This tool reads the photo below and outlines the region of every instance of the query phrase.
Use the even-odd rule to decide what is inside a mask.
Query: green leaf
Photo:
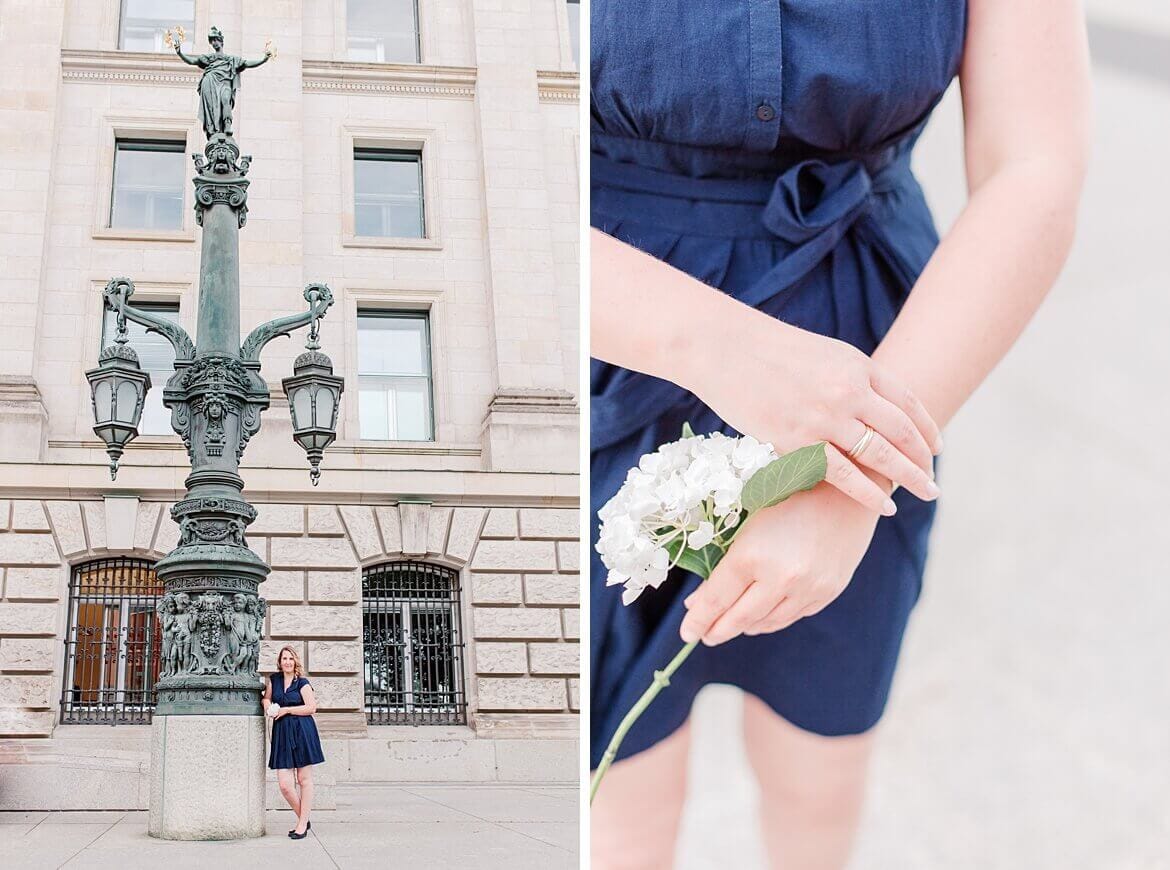
[[[798,492],[811,489],[825,478],[827,466],[824,442],[820,442],[790,452],[780,457],[755,473],[745,484],[742,495],[742,505],[749,515],[761,509],[778,503]]]
[[[704,579],[708,578],[724,554],[724,550],[714,543],[709,544],[698,551],[688,548],[679,557],[679,552],[683,542],[681,537],[672,540],[666,544],[666,548],[672,560],[680,567],[697,574]]]
[[[696,436],[688,420],[683,423],[682,429],[681,440]]]

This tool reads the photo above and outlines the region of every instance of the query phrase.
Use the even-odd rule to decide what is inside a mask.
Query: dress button
[[[769,122],[775,118],[775,111],[771,106],[766,103],[761,103],[756,110],[756,116],[760,121]]]

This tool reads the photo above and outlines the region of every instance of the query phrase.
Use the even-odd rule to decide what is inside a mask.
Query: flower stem
[[[653,680],[634,705],[626,714],[610,741],[599,765],[592,778],[590,796],[591,805],[602,779],[614,760],[625,735],[661,690],[669,684],[669,680],[697,645],[699,641],[692,641],[684,646],[663,670],[655,671]]]

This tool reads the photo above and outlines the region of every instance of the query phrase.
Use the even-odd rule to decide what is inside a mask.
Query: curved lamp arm
[[[145,327],[147,332],[154,332],[161,335],[169,341],[175,352],[177,359],[184,360],[194,359],[195,347],[187,333],[176,323],[133,307],[127,303],[134,291],[134,284],[126,277],[117,277],[110,280],[103,291],[106,306],[118,314],[119,322],[119,332],[124,331],[124,322],[128,319]]]
[[[310,305],[309,311],[272,320],[255,328],[247,337],[243,343],[240,351],[241,361],[258,361],[262,350],[268,342],[279,336],[287,335],[294,330],[306,324],[311,324],[310,338],[307,347],[314,349],[319,346],[317,339],[318,321],[333,303],[333,295],[327,285],[319,283],[306,285],[304,297]]]

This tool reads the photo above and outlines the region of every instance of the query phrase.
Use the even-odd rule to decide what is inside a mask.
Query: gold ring
[[[865,430],[853,447],[847,454],[848,458],[853,459],[857,458],[867,447],[874,435],[874,429],[865,423]]]

